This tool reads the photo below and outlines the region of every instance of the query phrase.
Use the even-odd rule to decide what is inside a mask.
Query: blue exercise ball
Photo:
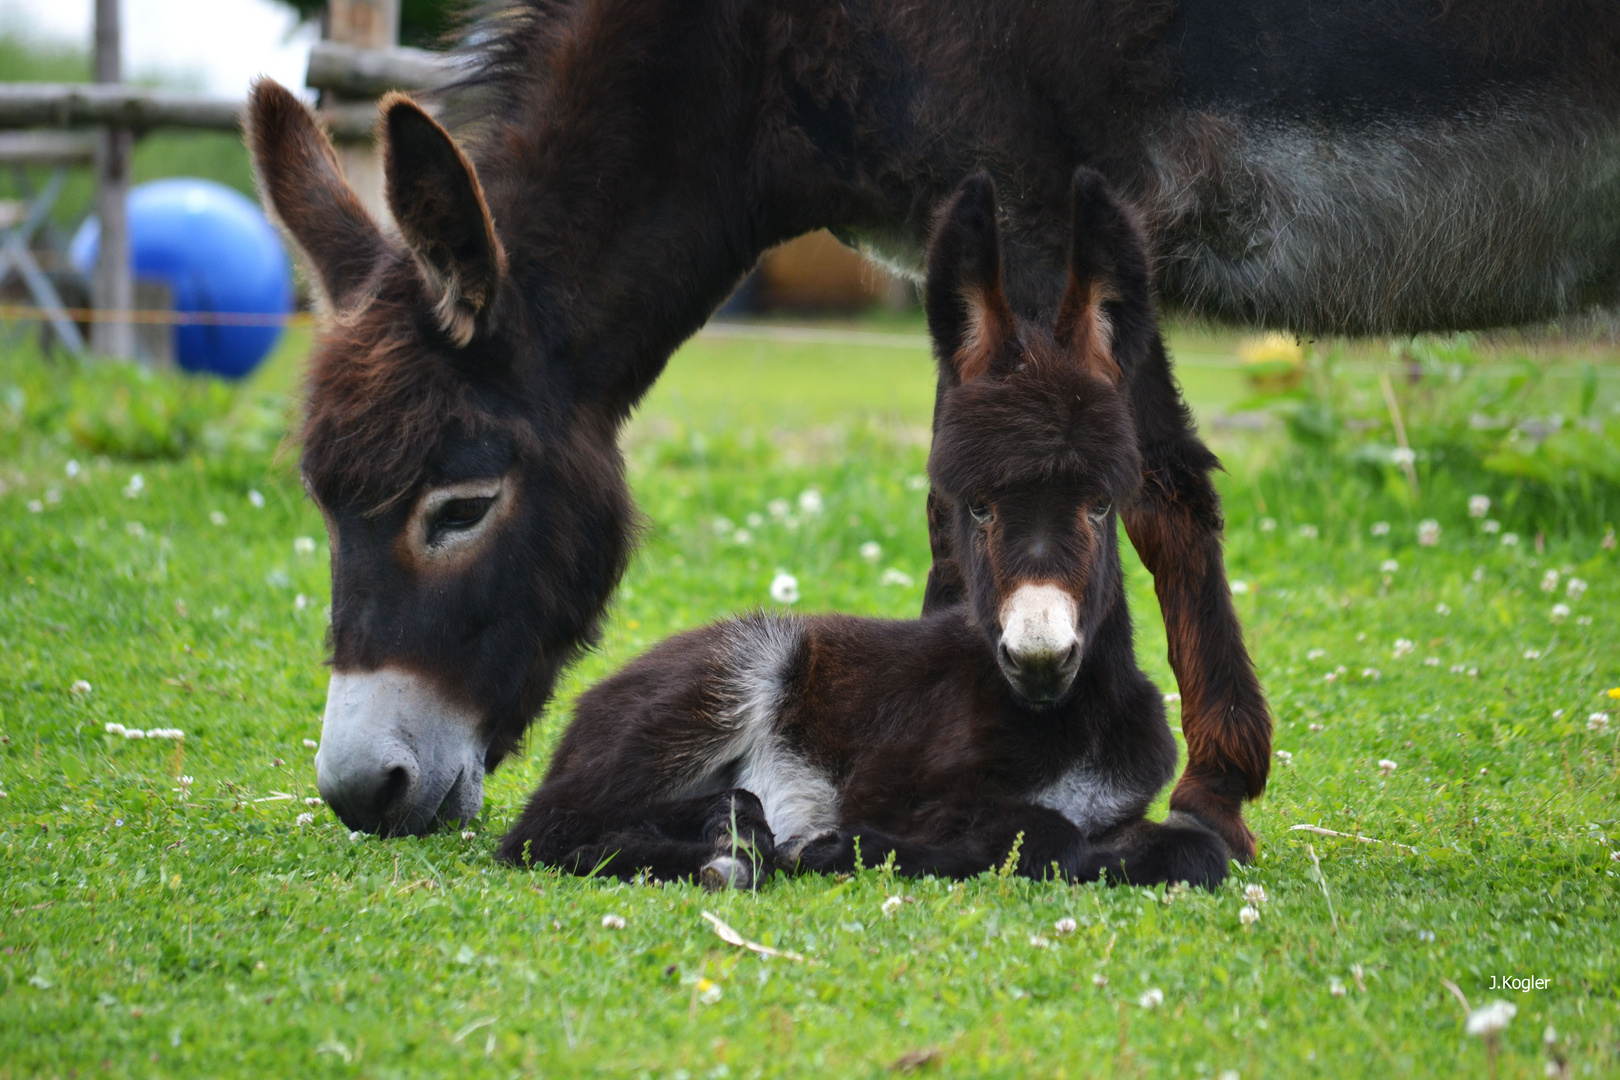
[[[288,259],[279,237],[256,203],[224,185],[203,179],[173,178],[138,185],[129,192],[127,206],[129,235],[135,278],[160,281],[169,288],[176,313],[226,315],[225,324],[182,323],[174,327],[174,355],[182,369],[240,379],[255,369],[272,349],[293,306],[293,283]],[[99,249],[99,219],[92,216],[79,228],[70,247],[70,259],[79,273],[92,274]],[[229,324],[233,315],[249,316],[236,324]]]

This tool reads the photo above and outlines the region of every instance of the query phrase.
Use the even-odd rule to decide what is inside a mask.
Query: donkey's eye
[[[1105,522],[1113,510],[1113,505],[1110,501],[1093,507],[1088,510],[1088,514],[1092,521],[1099,523]]]
[[[972,505],[970,504],[968,508],[971,515],[979,525],[988,525],[994,518],[994,509],[987,505]]]
[[[466,530],[476,525],[484,518],[494,501],[494,497],[475,497],[448,500],[434,516],[431,525],[433,532]]]

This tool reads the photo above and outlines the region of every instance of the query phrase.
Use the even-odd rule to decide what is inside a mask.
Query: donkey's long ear
[[[1138,334],[1143,323],[1151,324],[1151,287],[1148,274],[1145,239],[1130,213],[1115,199],[1101,173],[1084,166],[1075,173],[1071,191],[1073,213],[1068,284],[1054,326],[1054,336],[1076,361],[1099,376],[1115,382],[1122,376],[1116,346],[1124,344],[1121,337]]]
[[[1016,333],[1015,318],[1002,290],[994,184],[986,173],[978,173],[968,179],[941,212],[930,247],[925,295],[928,325],[943,377],[952,385],[969,381],[997,369]]]
[[[507,262],[474,167],[446,131],[410,98],[393,93],[382,101],[384,166],[388,203],[404,238],[416,254],[438,299],[436,313],[446,334],[460,347],[472,340],[492,302]]]
[[[333,148],[308,107],[277,82],[261,77],[251,87],[247,111],[246,132],[260,187],[271,209],[305,252],[332,306],[340,310],[355,300],[388,244],[342,175]]]

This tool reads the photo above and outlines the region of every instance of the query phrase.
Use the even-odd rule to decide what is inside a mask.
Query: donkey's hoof
[[[698,877],[703,887],[711,891],[719,891],[727,889],[753,889],[755,882],[754,868],[749,860],[723,855],[713,859],[700,869]]]

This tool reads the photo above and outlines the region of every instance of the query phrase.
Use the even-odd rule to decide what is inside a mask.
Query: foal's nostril
[[[1076,642],[1071,644],[1062,661],[1061,668],[1066,669],[1074,665],[1078,661],[1079,643]]]
[[[998,650],[1002,667],[1017,671],[1020,665],[1004,640],[999,643]]]

